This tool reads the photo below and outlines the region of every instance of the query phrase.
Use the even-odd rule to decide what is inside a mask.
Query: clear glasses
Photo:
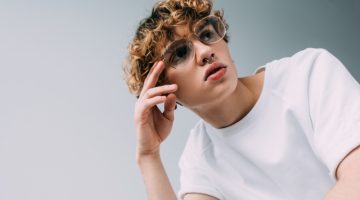
[[[194,47],[192,41],[188,38],[184,38],[172,42],[166,47],[164,52],[161,57],[167,67],[180,68],[185,66],[189,64],[193,60],[195,56],[195,52]],[[193,33],[194,37],[203,43],[207,45],[216,43],[220,41],[225,36],[226,32],[226,28],[223,22],[218,16],[210,15],[200,20],[194,25],[193,29]]]

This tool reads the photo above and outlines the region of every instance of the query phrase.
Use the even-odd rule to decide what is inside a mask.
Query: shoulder
[[[191,130],[185,146],[184,153],[188,153],[195,154],[193,153],[200,154],[204,149],[208,148],[207,147],[211,142],[211,141],[207,133],[204,121],[203,120],[199,120],[198,122]]]
[[[321,48],[307,48],[295,53],[290,56],[275,60],[266,64],[266,68],[271,69],[271,76],[279,82],[289,82],[287,81],[293,82],[299,78],[303,78],[307,79],[311,73],[313,71],[314,67],[321,68],[321,70],[330,70],[329,66],[332,66],[334,62],[339,62],[328,50]]]
[[[317,83],[314,85],[316,85],[323,80],[325,84],[325,82],[333,81],[339,78],[346,78],[344,77],[350,78],[351,76],[348,70],[339,59],[332,54],[332,53],[325,49],[320,48],[316,49],[312,48],[308,48],[294,55],[294,60],[293,62],[295,66],[297,72],[302,73],[304,77],[305,77],[309,80],[309,84],[311,82]]]
[[[312,60],[317,59],[320,55],[325,54],[330,54],[329,51],[323,48],[307,48],[305,49],[300,51],[296,53],[292,56],[290,56],[294,59],[303,60]]]
[[[297,53],[292,56],[292,62],[298,66],[300,66],[304,68],[323,67],[325,69],[332,69],[328,67],[334,66],[334,65],[339,63],[339,60],[331,53],[327,50],[322,48],[308,48],[304,50]]]
[[[278,73],[287,71],[296,70],[297,70],[302,67],[302,68],[311,66],[315,65],[317,60],[323,58],[332,56],[330,52],[325,49],[321,48],[307,48],[305,49],[297,52],[287,57],[282,57],[284,58],[274,60],[268,63],[267,62],[267,66],[271,66],[271,67],[276,69],[274,70],[279,72]]]
[[[200,120],[191,130],[185,146],[184,150],[180,159],[180,163],[185,161],[189,161],[191,160],[195,161],[199,159],[211,143],[211,141],[207,133],[203,120]]]
[[[303,103],[304,96],[306,97],[309,84],[314,78],[316,76],[328,74],[333,66],[329,67],[329,65],[334,65],[327,63],[335,62],[336,58],[329,53],[326,49],[320,48],[307,48],[285,57],[268,62],[265,66],[267,72],[265,72],[265,81],[268,92],[279,97],[283,100],[292,103],[290,104]]]

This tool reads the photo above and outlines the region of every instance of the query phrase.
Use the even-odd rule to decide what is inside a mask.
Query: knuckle
[[[150,97],[152,97],[157,95],[158,91],[158,87],[154,87],[152,88],[151,89],[149,94],[152,96]]]
[[[148,89],[150,90],[147,90],[145,94],[147,98],[148,97],[151,97],[153,92],[152,93],[153,89]]]

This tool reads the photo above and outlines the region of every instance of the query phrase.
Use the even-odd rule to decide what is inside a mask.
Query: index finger
[[[142,89],[141,94],[145,91],[146,91],[150,88],[151,88],[155,87],[160,75],[164,69],[164,63],[161,61],[155,63],[154,64],[150,70],[144,82],[143,88]]]

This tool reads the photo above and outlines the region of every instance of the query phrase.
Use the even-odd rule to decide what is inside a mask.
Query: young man
[[[165,0],[154,7],[151,16],[142,21],[129,48],[129,65],[127,76],[127,82],[130,89],[138,98],[135,108],[135,122],[137,138],[137,162],[144,178],[149,199],[164,200],[177,199],[171,186],[160,158],[160,145],[171,132],[176,104],[181,104],[203,118],[192,130],[183,154],[180,160],[181,180],[180,198],[193,200],[236,199],[287,199],[360,199],[360,86],[341,63],[327,51],[322,49],[306,49],[290,57],[271,62],[262,67],[253,75],[242,78],[237,77],[236,67],[233,62],[227,44],[228,38],[226,34],[227,26],[220,11],[212,11],[212,2],[202,0]],[[163,113],[156,105],[161,103],[165,103]]]

